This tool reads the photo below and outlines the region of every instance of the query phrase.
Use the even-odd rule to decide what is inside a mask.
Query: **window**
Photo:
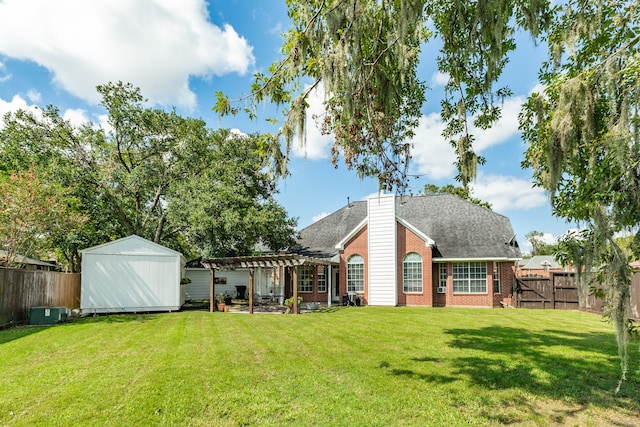
[[[298,288],[298,292],[306,292],[308,293],[313,291],[313,266],[300,266],[298,269],[297,274]]]
[[[317,291],[323,293],[327,291],[327,280],[326,273],[327,267],[325,266],[319,266],[317,272],[318,276],[317,277]]]
[[[410,253],[405,256],[403,263],[403,289],[405,293],[414,292],[422,292],[423,288],[422,279],[422,259],[418,253]]]
[[[453,263],[453,293],[487,293],[487,279],[486,263],[480,262],[463,262],[461,263]]]
[[[497,294],[501,293],[500,286],[500,264],[496,262],[496,266],[493,271],[493,292]]]
[[[439,267],[439,281],[438,290],[437,288],[438,293],[446,293],[447,277],[447,265],[445,264],[440,264]]]
[[[364,292],[364,259],[359,255],[354,255],[349,258],[347,265],[347,292]]]

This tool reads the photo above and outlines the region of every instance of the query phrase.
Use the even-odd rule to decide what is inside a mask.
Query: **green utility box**
[[[50,325],[59,323],[66,320],[68,315],[68,309],[65,307],[30,307],[29,325]]]

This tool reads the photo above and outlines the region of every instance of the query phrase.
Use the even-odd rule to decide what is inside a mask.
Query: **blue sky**
[[[251,121],[245,116],[218,118],[212,111],[215,92],[221,90],[233,98],[247,93],[252,73],[265,70],[279,55],[281,36],[290,25],[284,0],[137,0],[0,0],[0,114],[17,109],[52,104],[58,106],[67,119],[79,124],[90,120],[97,124],[104,121],[104,111],[97,106],[99,99],[95,86],[112,81],[126,81],[138,86],[154,107],[175,108],[181,115],[204,118],[211,127],[236,128],[243,132],[275,131],[276,127],[262,119],[274,116],[274,110],[268,106],[261,107],[259,120]],[[493,129],[477,133],[475,149],[488,160],[479,170],[473,188],[474,196],[490,202],[496,211],[509,217],[522,248],[529,250],[525,235],[533,229],[547,233],[550,241],[574,226],[551,216],[548,197],[542,190],[531,186],[531,172],[520,167],[526,147],[517,129],[517,117],[521,103],[537,85],[537,71],[546,54],[543,47],[536,47],[526,35],[518,38],[522,46],[513,56],[502,78],[512,88],[514,96],[504,102],[503,117]],[[320,135],[310,119],[306,147],[295,146],[290,166],[291,176],[280,182],[277,198],[302,228],[351,201],[363,199],[379,190],[374,179],[360,180],[341,163],[335,169],[330,161],[331,137]],[[425,47],[419,71],[421,77],[430,87],[414,142],[412,172],[421,176],[411,181],[410,191],[416,195],[428,182],[438,185],[455,184],[454,151],[440,135],[443,126],[438,113],[444,78],[435,68],[436,44]],[[322,93],[311,100],[311,114],[322,111]]]

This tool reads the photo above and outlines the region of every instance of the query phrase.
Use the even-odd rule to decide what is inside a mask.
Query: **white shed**
[[[92,313],[167,311],[179,310],[185,302],[184,287],[179,284],[184,274],[185,259],[180,253],[135,235],[115,240],[115,241],[82,250],[82,259],[81,309],[83,314]]]

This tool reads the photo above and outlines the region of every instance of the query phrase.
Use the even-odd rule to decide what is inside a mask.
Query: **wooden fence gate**
[[[578,290],[575,284],[575,277],[574,273],[562,273],[552,273],[550,277],[524,277],[516,278],[516,287],[515,291],[516,303],[516,307],[521,308],[556,309],[575,310],[579,309],[579,301]]]

